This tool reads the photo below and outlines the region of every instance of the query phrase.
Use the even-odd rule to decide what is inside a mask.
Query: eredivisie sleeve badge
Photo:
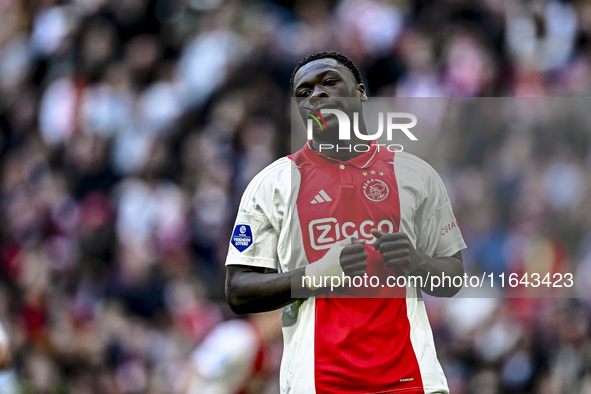
[[[240,224],[235,226],[232,237],[231,242],[234,247],[240,252],[242,252],[247,249],[251,244],[252,246],[253,240],[252,233],[250,225],[244,224]]]

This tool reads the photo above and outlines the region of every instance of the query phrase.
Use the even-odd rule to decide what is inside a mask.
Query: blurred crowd
[[[336,50],[348,55],[359,66],[370,96],[461,97],[498,96],[514,97],[587,96],[591,93],[591,1],[523,0],[292,0],[0,0],[0,219],[0,318],[9,336],[13,355],[12,369],[0,375],[0,393],[181,393],[195,366],[190,355],[221,322],[235,318],[224,301],[224,262],[238,201],[250,179],[273,160],[290,152],[289,77],[298,60],[315,51]],[[498,393],[579,394],[591,392],[591,125],[590,101],[581,97],[574,117],[545,117],[544,104],[537,110],[528,105],[499,125],[484,108],[467,112],[463,127],[443,126],[422,156],[443,175],[468,247],[463,256],[468,272],[521,272],[536,265],[548,272],[574,272],[578,298],[427,300],[437,347],[453,393]],[[277,394],[281,340],[268,344],[257,394]]]

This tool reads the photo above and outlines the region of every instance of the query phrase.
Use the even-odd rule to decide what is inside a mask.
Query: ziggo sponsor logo
[[[367,240],[366,244],[373,244],[376,239],[370,232],[373,227],[385,232],[394,232],[394,224],[389,220],[385,219],[376,224],[371,220],[363,221],[359,226],[352,222],[338,223],[336,218],[331,217],[327,218],[317,219],[310,222],[308,227],[312,248],[316,250],[328,249],[336,242],[351,237]]]

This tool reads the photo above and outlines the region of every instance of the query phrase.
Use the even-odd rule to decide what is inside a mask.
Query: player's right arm
[[[294,219],[291,214],[295,208],[289,206],[297,192],[294,186],[298,182],[299,173],[290,159],[285,158],[277,161],[258,174],[250,183],[243,195],[237,215],[226,261],[227,270],[225,290],[228,302],[234,313],[254,313],[274,310],[294,302],[292,297],[308,298],[317,290],[312,281],[304,282],[304,276],[311,278],[323,276],[342,275],[354,276],[363,275],[367,266],[364,242],[358,241],[333,245],[322,258],[314,262],[308,263],[302,245],[293,245],[289,236],[290,224]],[[279,272],[280,255],[283,261]]]
[[[257,267],[236,265],[229,265],[227,269],[226,282],[226,298],[232,310],[238,314],[263,312],[278,309],[293,302],[292,295],[292,288],[296,288],[298,284],[302,298],[306,298],[312,295],[314,291],[301,287],[302,278],[305,274],[305,267],[284,273],[279,273],[275,270]]]
[[[317,261],[289,272],[279,273],[274,269],[236,265],[227,266],[226,285],[226,296],[231,309],[237,314],[265,312],[277,309],[294,302],[294,294],[299,298],[307,298],[319,291],[323,291],[323,288],[307,288],[312,283],[320,283],[320,280],[304,280],[306,276],[310,278],[335,275],[339,277],[343,274],[351,277],[364,275],[367,265],[364,241],[355,240],[349,245],[336,245],[328,251],[324,257]]]

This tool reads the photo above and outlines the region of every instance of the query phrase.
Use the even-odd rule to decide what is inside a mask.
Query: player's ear
[[[357,85],[357,89],[362,102],[364,102],[368,100],[364,84],[362,83],[361,83]]]

